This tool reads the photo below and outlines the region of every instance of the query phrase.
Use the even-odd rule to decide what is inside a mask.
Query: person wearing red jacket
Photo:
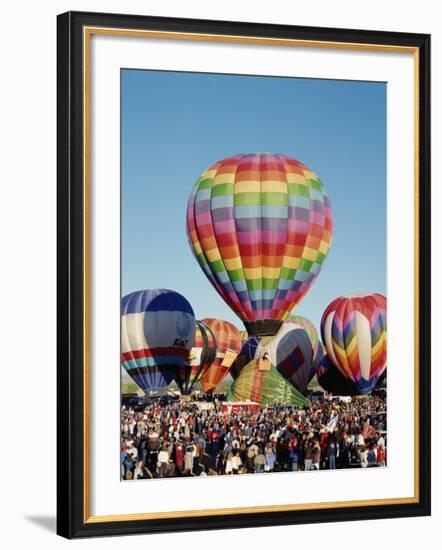
[[[184,463],[184,452],[183,447],[181,443],[177,443],[176,445],[175,452],[175,462],[177,470],[180,476],[181,475],[183,471]]]
[[[377,462],[378,466],[383,467],[386,465],[385,459],[386,461],[386,455],[384,447],[380,446],[378,446],[377,449]]]

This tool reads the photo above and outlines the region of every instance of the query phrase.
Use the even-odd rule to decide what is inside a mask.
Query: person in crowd
[[[268,472],[273,472],[275,467],[276,457],[272,446],[268,446],[265,453],[265,471]]]
[[[367,457],[368,467],[378,466],[377,465],[377,447],[374,443],[369,446]]]
[[[359,456],[360,464],[362,468],[367,468],[368,466],[368,451],[364,444],[359,449]]]
[[[320,444],[315,444],[313,448],[312,459],[312,469],[314,470],[318,470],[320,469],[320,465],[321,451],[319,445]]]
[[[136,466],[134,470],[133,477],[133,479],[139,479],[148,478],[147,474],[143,461],[139,461]]]
[[[177,442],[175,446],[175,463],[178,475],[182,475],[184,467],[184,451],[183,446],[181,442]]]
[[[336,469],[336,444],[334,440],[335,439],[330,439],[327,449],[327,453],[328,467],[330,469]]]
[[[313,456],[313,451],[311,442],[307,442],[305,449],[304,460],[304,471],[308,471],[312,470]]]
[[[378,445],[377,452],[377,463],[378,467],[385,467],[386,463],[385,462],[386,458],[385,451],[385,447],[379,446]]]
[[[221,474],[225,473],[225,458],[223,453],[221,452],[219,452],[216,459],[216,470],[218,474],[219,475],[223,475]]]
[[[338,467],[343,469],[349,467],[350,463],[350,445],[348,436],[344,433],[339,439],[338,445],[339,453],[338,459],[337,461]]]
[[[234,474],[238,474],[242,465],[242,461],[239,452],[235,451],[233,454],[232,461],[232,473]]]
[[[194,459],[194,454],[195,448],[192,442],[190,441],[189,440],[185,448],[184,459],[184,465],[185,475],[193,475]]]
[[[291,467],[292,471],[298,471],[299,457],[299,452],[297,448],[292,448],[291,452],[290,450],[290,455]]]
[[[168,449],[166,444],[164,444],[161,450],[158,455],[158,467],[159,477],[166,477],[167,471],[168,471],[169,457]]]
[[[225,465],[225,473],[226,475],[230,475],[233,474],[233,453],[229,451]]]
[[[266,465],[266,458],[263,452],[262,448],[259,448],[258,453],[255,457],[254,460],[255,469],[255,473],[263,473],[265,465]]]

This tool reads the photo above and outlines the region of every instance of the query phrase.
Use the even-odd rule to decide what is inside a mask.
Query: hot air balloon
[[[359,394],[364,395],[370,393],[376,384],[386,367],[387,355],[387,345],[386,298],[379,294],[368,294],[360,296],[336,298],[326,309],[321,319],[321,336],[329,358],[345,377],[355,385]]]
[[[194,346],[195,323],[194,313],[190,304],[184,297],[175,291],[163,289],[137,291],[123,297],[121,309],[122,365],[135,382],[149,395],[158,393],[165,389],[173,379],[177,377],[178,369],[186,362],[190,349]]]
[[[322,359],[318,367],[316,374],[319,385],[326,391],[334,395],[351,396],[357,395],[358,391],[355,385],[347,378],[340,371],[333,363],[326,354]]]
[[[255,336],[249,337],[246,331],[242,331],[241,334],[242,341],[241,344],[241,349],[238,355],[233,363],[229,372],[231,376],[235,379],[238,377],[245,365],[249,363],[255,356],[256,350],[259,344],[259,339]]]
[[[310,402],[286,380],[279,373],[269,360],[263,367],[260,359],[254,359],[245,366],[240,375],[231,386],[227,395],[227,401],[244,401],[248,400],[259,403],[263,407],[267,405],[280,404],[294,405],[298,407],[309,406]]]
[[[300,162],[285,155],[264,153],[266,154],[241,154],[219,161],[206,170],[197,181],[189,198],[187,214],[187,230],[190,246],[203,271],[223,299],[243,321],[249,336],[263,336],[276,334],[284,320],[307,292],[318,275],[331,243],[332,235],[332,216],[330,203],[320,179],[308,168]]]
[[[302,393],[306,391],[307,385],[311,379],[310,374],[313,361],[313,347],[309,336],[304,328],[291,321],[286,321],[275,336],[262,338],[256,351],[255,358],[263,357],[267,353],[271,362],[282,376],[290,382]]]
[[[200,321],[196,321],[195,341],[185,364],[179,368],[177,382],[182,394],[187,395],[191,394],[196,385],[215,359],[216,353],[216,343],[215,338],[210,328],[204,323]]]
[[[201,380],[201,384],[205,393],[212,393],[229,371],[241,348],[241,338],[239,330],[232,324],[226,321],[215,319],[206,318],[201,321],[209,327],[213,334],[216,342],[216,355],[215,359],[202,376]]]
[[[307,333],[310,339],[313,349],[313,358],[310,370],[309,377],[309,381],[314,377],[321,361],[324,355],[324,349],[322,344],[319,338],[318,333],[315,327],[312,322],[308,319],[302,316],[297,315],[293,315],[288,318],[286,322],[292,322],[302,327]]]

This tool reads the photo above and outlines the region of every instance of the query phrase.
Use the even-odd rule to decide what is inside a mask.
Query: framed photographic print
[[[430,41],[429,35],[73,12],[58,16],[58,533],[67,538],[427,515],[430,511]]]

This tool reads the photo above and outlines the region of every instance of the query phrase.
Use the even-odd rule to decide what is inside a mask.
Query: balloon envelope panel
[[[135,382],[146,392],[154,393],[163,389],[176,377],[179,367],[183,365],[194,342],[195,326],[195,318],[192,308],[187,300],[177,292],[165,289],[136,291],[122,298],[121,315],[122,355],[122,365]]]
[[[208,326],[214,335],[216,343],[216,355],[214,360],[201,378],[201,382],[204,392],[209,393],[213,392],[217,386],[229,371],[241,348],[241,336],[240,332],[233,324],[226,321],[217,319],[206,318],[201,321]]]
[[[235,379],[239,376],[243,368],[255,357],[257,348],[259,344],[259,340],[257,337],[253,336],[248,337],[246,332],[246,337],[242,341],[241,349],[230,370],[231,376]]]
[[[206,170],[196,182],[188,202],[187,229],[190,246],[206,276],[224,300],[243,321],[283,320],[307,292],[319,273],[330,246],[332,235],[332,216],[330,203],[320,179],[307,167],[300,162],[285,155],[264,153],[239,155],[221,160]]]
[[[324,349],[319,337],[318,333],[313,323],[308,319],[302,316],[297,315],[293,315],[288,318],[286,322],[292,322],[302,327],[307,333],[310,339],[312,345],[313,351],[313,359],[311,365],[309,376],[309,381],[314,377],[321,361],[324,355]]]
[[[387,362],[387,321],[386,316],[387,304],[386,297],[379,294],[368,294],[362,296],[337,298],[326,308],[321,321],[321,335],[329,358],[347,379],[354,383],[360,394],[370,393],[385,369]]]

